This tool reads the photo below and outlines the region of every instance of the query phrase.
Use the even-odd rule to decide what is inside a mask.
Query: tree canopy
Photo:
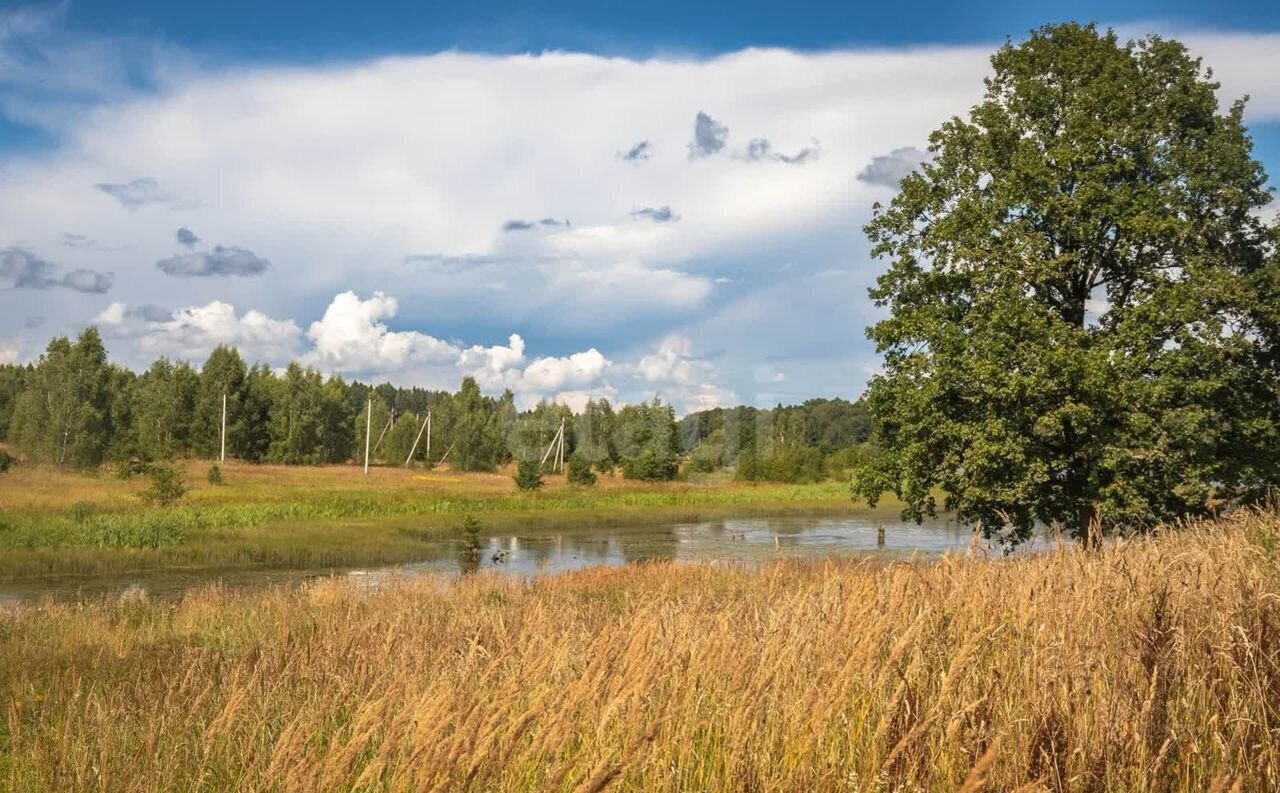
[[[1049,25],[995,52],[984,98],[966,117],[950,119],[929,138],[932,158],[901,182],[900,193],[866,227],[874,255],[891,263],[870,294],[889,314],[867,331],[884,357],[884,373],[872,379],[867,396],[882,453],[858,471],[853,492],[873,502],[888,490],[901,497],[906,517],[919,519],[943,508],[988,532],[1007,531],[1024,537],[1038,520],[1095,539],[1103,528],[1145,526],[1260,495],[1278,476],[1275,240],[1258,215],[1270,196],[1243,121],[1244,100],[1220,109],[1211,74],[1177,42],[1156,37],[1125,43],[1091,25]]]

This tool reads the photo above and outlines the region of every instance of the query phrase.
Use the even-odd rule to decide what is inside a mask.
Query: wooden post
[[[370,444],[372,407],[372,398],[370,398],[368,404],[366,427],[366,444],[364,464],[364,475],[367,477],[369,469]]]
[[[457,440],[451,443],[445,453],[437,464],[438,465],[443,464],[449,455]]]
[[[558,462],[557,471],[563,471],[564,463],[565,426],[565,419],[562,417],[559,433],[560,441],[559,439]]]
[[[428,413],[427,421],[422,424],[404,464],[406,467],[409,465],[420,439],[429,426],[430,422],[430,413]],[[427,453],[429,453],[429,437],[428,439]]]
[[[563,425],[554,436],[540,462],[540,467],[545,464],[548,458],[551,457],[552,451],[556,449],[557,443],[561,435],[563,429]],[[553,469],[554,467],[554,459],[553,461]]]
[[[227,396],[225,390],[222,399],[221,443],[220,462],[225,462],[226,444],[226,431],[227,409]]]
[[[425,458],[429,460],[430,456],[431,440],[431,430],[432,414],[429,409],[427,419],[427,428],[426,445],[424,453]]]
[[[391,427],[394,421],[394,409],[391,409],[389,413],[389,418],[388,422],[384,427],[378,439],[374,444],[373,451],[376,452],[380,445],[381,441],[385,436],[387,432]]]

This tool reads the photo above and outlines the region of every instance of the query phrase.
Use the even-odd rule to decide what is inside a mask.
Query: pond
[[[472,553],[460,537],[447,537],[424,541],[420,561],[377,568],[352,568],[317,570],[162,570],[98,577],[52,577],[0,584],[0,603],[31,602],[47,597],[67,601],[98,597],[176,597],[190,589],[214,583],[232,587],[257,587],[300,582],[323,576],[344,577],[359,586],[376,586],[402,575],[455,574],[484,570],[525,576],[568,571],[595,565],[616,565],[649,560],[752,562],[781,556],[813,558],[860,555],[904,558],[915,554],[933,556],[970,547],[972,536],[968,528],[943,520],[916,523],[879,521],[863,515],[843,517],[758,517],[616,526],[588,525],[576,528],[504,532],[481,536],[479,553]],[[1044,548],[1050,541],[1042,534],[1020,547],[1019,552]],[[1000,545],[982,542],[981,546],[998,555],[1004,552]],[[883,542],[877,535],[883,526]]]

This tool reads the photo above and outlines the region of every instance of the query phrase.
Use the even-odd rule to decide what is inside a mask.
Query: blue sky
[[[856,396],[878,364],[862,330],[876,316],[865,291],[883,265],[869,259],[860,229],[874,202],[891,198],[896,177],[919,161],[929,131],[977,99],[991,49],[1045,21],[1094,19],[1131,36],[1151,32],[1180,37],[1218,71],[1225,98],[1252,94],[1248,118],[1263,164],[1280,171],[1280,5],[1273,3],[967,3],[938,8],[899,4],[581,3],[204,3],[81,0],[62,4],[0,5],[0,360],[31,360],[52,336],[98,323],[116,360],[138,367],[160,354],[201,362],[211,346],[225,341],[274,366],[292,357],[347,376],[447,387],[471,373],[490,391],[513,387],[525,404],[546,397],[577,404],[591,394],[627,401],[659,393],[684,411],[716,404],[794,402],[813,396]]]

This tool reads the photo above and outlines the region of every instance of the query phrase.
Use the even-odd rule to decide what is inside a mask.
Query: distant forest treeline
[[[871,422],[861,403],[815,399],[796,407],[715,409],[692,414],[677,422],[673,408],[659,400],[616,408],[606,400],[591,400],[578,415],[563,405],[544,402],[527,411],[517,411],[511,391],[496,398],[482,394],[474,378],[465,378],[456,392],[348,382],[292,362],[279,375],[262,364],[247,365],[236,349],[220,345],[198,370],[186,362],[159,358],[141,375],[110,362],[99,332],[91,326],[76,339],[56,338],[32,365],[0,365],[0,438],[29,459],[75,467],[187,457],[216,458],[220,454],[223,398],[227,407],[226,456],[247,461],[292,464],[329,464],[363,460],[368,425],[372,462],[388,465],[448,463],[461,471],[490,471],[513,460],[539,460],[564,422],[566,458],[578,456],[600,471],[621,470],[626,477],[653,480],[725,470],[744,480],[814,481],[842,473],[865,449]],[[430,412],[430,434],[422,427]]]

